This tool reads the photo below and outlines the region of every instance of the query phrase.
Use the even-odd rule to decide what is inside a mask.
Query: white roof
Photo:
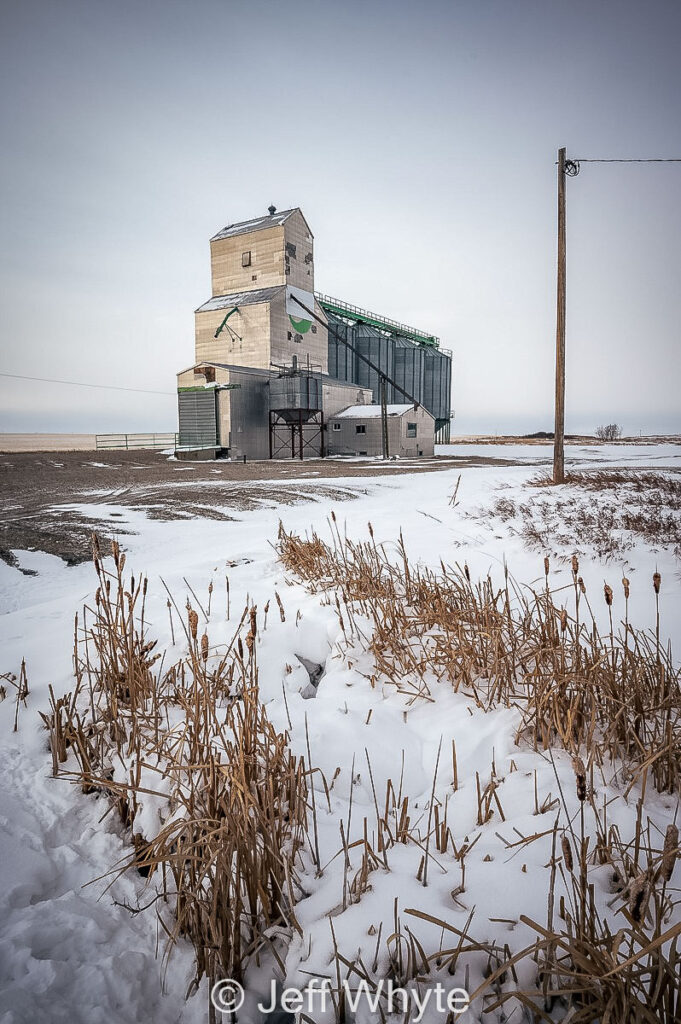
[[[373,405],[357,405],[351,406],[333,415],[331,419],[346,418],[360,418],[358,419],[381,417],[381,406],[377,404]],[[388,404],[386,413],[390,416],[400,416],[405,414],[414,410],[414,406],[410,404]]]

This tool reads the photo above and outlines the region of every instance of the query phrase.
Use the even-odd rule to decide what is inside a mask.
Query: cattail
[[[464,565],[464,573],[467,581],[470,582],[470,571],[468,566],[466,562]]]
[[[573,554],[571,561],[572,571],[574,577],[576,578],[578,574],[579,566],[579,561],[576,555]]]
[[[246,643],[249,653],[252,654],[254,648],[257,631],[257,606],[252,606],[250,610],[250,623],[249,632],[246,638]]]
[[[566,608],[562,608],[560,614],[560,630],[564,633],[567,627],[567,622],[568,620]]]
[[[645,918],[650,892],[650,887],[648,877],[646,872],[641,872],[631,884],[630,891],[629,910],[632,918],[636,923],[640,923]]]
[[[204,632],[201,638],[201,655],[204,662],[206,662],[208,658],[209,643],[207,634],[208,633]]]
[[[372,539],[374,538],[374,534],[372,525],[370,521],[368,523],[368,530],[369,534]]]
[[[545,576],[549,576],[550,561],[548,556],[544,556],[544,568]]]
[[[561,841],[561,844],[564,862],[566,867],[569,872],[573,872],[573,860],[572,851],[568,837],[564,834]]]
[[[583,762],[581,758],[576,755],[572,760],[573,770],[575,771],[576,779],[576,788],[577,796],[580,801],[584,801],[587,795],[586,770]]]
[[[612,606],[613,598],[613,592],[611,587],[606,583],[604,586],[604,595],[606,604],[608,607]]]
[[[622,577],[622,583],[625,599],[629,599],[630,589],[630,580],[626,577]]]
[[[197,639],[198,621],[198,613],[194,609],[190,608],[188,614],[188,618],[191,636],[195,640]]]
[[[279,609],[280,617],[282,623],[286,621],[285,616],[284,608],[279,594],[275,590],[275,597]]]
[[[679,831],[677,825],[671,824],[666,829],[661,868],[661,876],[665,882],[669,882],[673,871],[675,862],[679,854]]]
[[[586,588],[582,577],[580,576],[578,579],[578,585],[580,590],[582,594],[586,595]]]
[[[659,594],[661,582],[661,575],[657,570],[653,575],[653,585],[655,593]]]

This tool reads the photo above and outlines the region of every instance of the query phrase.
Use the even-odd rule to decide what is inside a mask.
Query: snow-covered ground
[[[180,640],[173,650],[162,578],[183,606],[189,583],[205,606],[209,581],[215,583],[208,631],[212,646],[228,641],[247,598],[262,609],[277,589],[286,608],[286,623],[271,615],[259,652],[261,695],[275,726],[288,729],[281,683],[286,685],[293,751],[305,755],[305,715],[309,724],[312,760],[333,783],[330,813],[319,790],[321,859],[330,862],[340,847],[338,822],[347,819],[350,790],[354,803],[352,839],[360,838],[363,817],[374,817],[365,750],[369,753],[379,801],[389,777],[396,783],[404,760],[404,784],[412,815],[427,813],[440,737],[447,752],[455,739],[460,787],[452,793],[452,770],[443,754],[436,785],[437,797],[448,800],[450,826],[457,845],[476,843],[467,858],[465,892],[453,900],[461,870],[451,854],[433,863],[426,889],[415,879],[421,854],[411,845],[392,851],[389,872],[374,871],[371,890],[341,914],[343,857],[330,864],[321,878],[306,877],[307,897],[295,909],[305,937],[292,940],[286,960],[289,984],[305,985],[310,975],[328,976],[332,954],[331,913],[338,947],[349,957],[373,959],[377,929],[391,933],[396,896],[401,914],[414,907],[462,927],[474,906],[472,935],[521,948],[535,937],[518,919],[521,912],[545,924],[550,834],[529,844],[510,847],[520,837],[551,830],[559,809],[554,765],[538,753],[514,745],[518,714],[508,709],[484,714],[465,697],[442,685],[433,702],[407,707],[400,694],[367,683],[368,655],[360,653],[351,665],[338,652],[339,626],[334,611],[285,575],[272,547],[280,518],[287,530],[329,532],[325,521],[333,509],[350,538],[365,538],[370,521],[377,541],[393,551],[401,529],[410,559],[429,566],[467,562],[472,577],[502,574],[505,563],[520,585],[543,581],[543,555],[486,512],[500,495],[524,501],[538,462],[550,459],[550,447],[450,445],[441,454],[524,460],[525,465],[458,469],[366,479],[338,478],[333,483],[356,493],[354,500],[275,505],[270,501],[227,522],[200,518],[171,522],[150,519],[144,512],[118,507],[129,571],[148,574],[147,622],[170,659],[182,656]],[[19,566],[36,572],[28,576],[0,561],[0,672],[17,674],[25,657],[30,692],[14,733],[15,691],[8,681],[0,712],[0,1023],[198,1022],[206,1020],[207,986],[184,1002],[193,973],[192,949],[180,941],[165,973],[160,959],[164,941],[153,908],[133,915],[124,907],[149,901],[144,879],[103,877],[130,851],[125,834],[100,801],[51,776],[51,761],[39,712],[48,709],[50,685],[57,696],[72,689],[74,615],[93,594],[96,574],[88,564],[69,567],[53,555],[16,551]],[[631,581],[630,621],[651,629],[656,618],[651,574],[661,571],[661,631],[678,653],[681,638],[681,591],[678,560],[671,551],[636,542],[623,563],[581,559],[580,572],[605,627],[604,580],[613,586],[616,616],[623,612],[620,582],[623,564]],[[568,469],[627,465],[680,468],[681,446],[567,448]],[[488,782],[493,759],[501,784],[498,792],[506,816],[478,827],[475,773]],[[607,814],[626,836],[633,829],[638,788],[626,796],[609,784],[606,773],[601,795],[614,798]],[[645,809],[661,835],[678,810],[677,800],[648,791]],[[556,752],[556,766],[571,812],[576,809],[573,773],[566,755]],[[443,938],[436,927],[403,915],[403,920],[432,951]],[[552,585],[570,582],[569,549],[552,550]],[[302,698],[310,679],[298,656],[325,666],[315,700]],[[596,900],[603,913],[612,897],[605,874],[595,869]],[[87,514],[111,522],[112,505],[87,505]],[[537,816],[534,804],[534,772],[540,802],[551,808]],[[226,619],[225,576],[230,580],[231,622]],[[480,976],[449,979],[475,988]],[[244,1022],[260,1020],[252,1005]],[[305,487],[314,490],[315,478],[305,473]],[[64,517],[79,506],[61,506]]]

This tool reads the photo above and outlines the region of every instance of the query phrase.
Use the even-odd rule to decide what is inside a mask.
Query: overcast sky
[[[414,2],[170,0],[26,0],[2,6],[0,80],[2,159],[0,371],[167,392],[149,395],[33,383],[0,376],[0,429],[85,431],[175,429],[175,372],[193,362],[193,310],[210,296],[209,237],[227,223],[264,213],[268,205],[302,207],[315,235],[317,289],[437,334],[454,354],[453,400],[456,432],[551,429],[555,324],[556,149],[564,144],[572,157],[681,157],[681,3],[656,0],[425,0]],[[620,421],[628,432],[681,431],[679,408],[681,296],[681,164],[583,164],[579,177],[568,180],[567,430],[593,430],[600,422]]]

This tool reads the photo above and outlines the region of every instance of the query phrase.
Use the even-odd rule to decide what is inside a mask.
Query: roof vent
[[[274,215],[276,211],[276,207],[274,205],[270,205],[268,208],[268,211],[271,217]]]

